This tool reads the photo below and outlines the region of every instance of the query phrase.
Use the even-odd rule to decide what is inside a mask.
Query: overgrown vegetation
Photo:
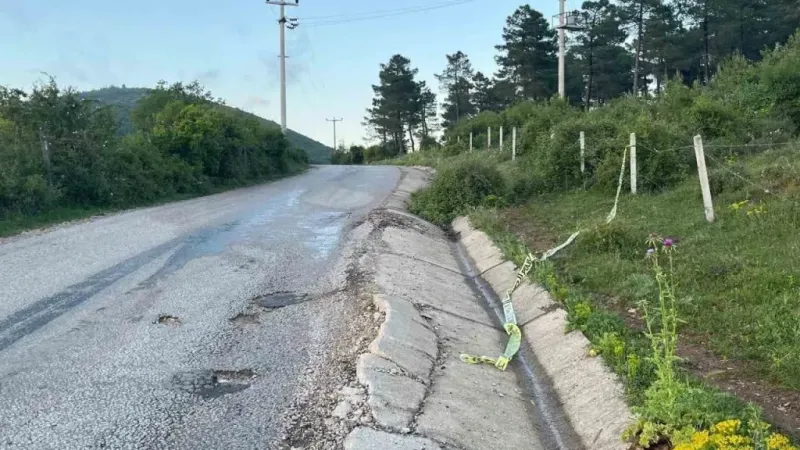
[[[218,190],[276,178],[304,170],[308,164],[306,153],[292,148],[279,129],[265,126],[257,120],[237,110],[225,109],[196,83],[167,85],[162,83],[138,100],[131,116],[134,132],[123,136],[118,131],[119,124],[110,108],[84,98],[72,89],[61,89],[51,80],[35,87],[28,93],[18,89],[0,88],[0,229],[5,233],[16,232],[15,225],[23,226],[52,218],[78,216],[83,212],[140,205],[177,197],[206,194]]]
[[[102,105],[111,106],[115,117],[119,122],[118,133],[122,135],[133,133],[135,128],[130,116],[138,101],[149,93],[151,89],[127,87],[123,85],[122,87],[112,86],[81,93],[79,95],[83,98],[97,101]],[[305,152],[311,164],[327,164],[331,162],[332,150],[326,145],[287,128],[286,137],[291,147]],[[220,108],[234,114],[240,114],[258,121],[264,126],[270,128],[279,128],[278,124],[270,120],[245,112],[224,104],[221,100],[216,100]]]
[[[483,112],[455,124],[445,133],[450,144],[400,158],[400,163],[435,165],[441,174],[477,158],[498,170],[506,181],[482,199],[462,204],[450,202],[451,191],[438,186],[415,196],[415,211],[440,223],[467,209],[474,224],[488,232],[509,257],[519,264],[529,249],[540,253],[564,241],[573,231],[582,230],[576,241],[547,263],[538,265],[533,274],[566,308],[571,327],[581,330],[623,381],[640,420],[629,436],[643,447],[667,443],[681,449],[793,449],[786,438],[766,429],[758,409],[714,388],[716,373],[696,373],[678,357],[689,348],[713,351],[713,357],[731,367],[730,376],[740,377],[754,387],[800,391],[800,320],[797,309],[800,244],[796,231],[800,218],[800,163],[796,133],[800,124],[800,37],[798,33],[785,44],[765,53],[758,64],[739,55],[722,64],[706,85],[673,80],[652,98],[623,97],[588,111],[569,106],[566,101],[521,102],[501,112]],[[606,225],[630,133],[636,132],[639,194],[622,196],[616,219]],[[704,138],[717,220],[711,225],[704,218],[691,138],[698,133]],[[517,157],[512,163],[509,152],[476,144],[471,155],[465,147],[471,132],[474,143],[485,143],[487,127],[496,130],[518,128]],[[660,251],[677,249],[676,264],[657,264],[645,255],[645,239],[656,229],[670,238],[649,242]],[[580,170],[579,132],[586,134],[585,172]],[[630,191],[625,174],[622,192]]]

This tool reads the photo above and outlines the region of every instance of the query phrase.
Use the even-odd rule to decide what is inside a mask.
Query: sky
[[[215,95],[232,105],[280,123],[278,7],[268,5],[262,0],[146,0],[124,1],[94,0],[0,0],[0,85],[28,89],[36,82],[54,76],[59,85],[87,90],[109,86],[152,87],[161,79],[169,82],[198,80]],[[460,50],[468,55],[475,69],[488,74],[496,71],[494,60],[506,18],[525,2],[518,0],[398,0],[384,3],[362,0],[341,1],[301,0],[298,6],[286,7],[287,16],[298,18],[298,28],[286,31],[287,71],[287,127],[331,146],[333,142],[332,123],[325,118],[343,118],[337,125],[337,141],[362,145],[368,133],[361,123],[374,95],[370,85],[377,84],[380,65],[397,53],[407,57],[437,94],[439,90],[434,74],[443,71],[447,55]],[[557,12],[558,0],[541,0],[529,3],[549,19]]]

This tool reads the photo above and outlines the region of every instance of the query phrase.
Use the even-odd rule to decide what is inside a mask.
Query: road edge
[[[589,355],[591,343],[580,331],[567,332],[566,311],[541,287],[523,280],[514,297],[514,304],[518,316],[525,316],[526,320],[520,323],[524,343],[530,348],[536,363],[551,381],[553,390],[577,434],[586,448],[624,450],[630,446],[622,440],[622,434],[633,421],[633,416],[625,400],[624,389],[618,378],[604,364],[601,359]],[[515,280],[516,268],[513,262],[506,261],[501,251],[485,233],[472,227],[467,217],[457,217],[451,225],[457,239],[478,270],[478,276],[484,279],[497,296],[502,297]]]

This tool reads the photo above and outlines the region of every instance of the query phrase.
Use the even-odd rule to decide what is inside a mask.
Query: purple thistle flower
[[[665,238],[667,239],[664,239],[663,244],[665,247],[669,248],[673,246],[673,240],[669,238]]]

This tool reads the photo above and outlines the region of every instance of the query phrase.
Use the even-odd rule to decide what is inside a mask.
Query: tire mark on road
[[[182,243],[183,238],[172,240],[146,251],[93,275],[81,282],[77,283],[54,295],[41,299],[30,305],[12,314],[0,321],[0,351],[4,350],[27,335],[37,330],[63,314],[144,265]]]

